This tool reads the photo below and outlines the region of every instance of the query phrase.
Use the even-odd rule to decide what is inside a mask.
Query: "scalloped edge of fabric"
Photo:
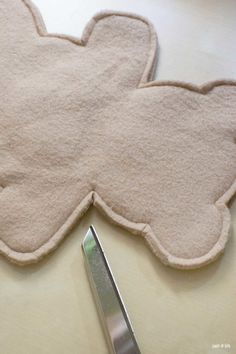
[[[8,246],[7,244],[0,240],[0,253],[6,257],[11,262],[20,265],[25,265],[35,263],[57,248],[62,241],[92,204],[113,223],[124,228],[132,233],[143,237],[153,252],[164,264],[181,269],[195,269],[210,263],[218,257],[224,250],[229,237],[229,232],[231,220],[230,212],[227,204],[236,192],[236,179],[229,189],[216,201],[215,205],[222,215],[222,229],[218,240],[209,252],[199,257],[195,258],[183,258],[177,257],[169,253],[155,236],[149,224],[130,221],[114,212],[96,192],[92,191],[82,200],[66,221],[55,234],[51,236],[49,240],[33,252],[18,252]],[[194,84],[180,81],[150,81],[155,73],[156,61],[157,36],[154,28],[150,21],[141,16],[129,13],[116,11],[103,11],[95,14],[85,27],[81,39],[72,36],[60,34],[48,33],[41,15],[37,7],[33,4],[31,0],[21,0],[30,12],[33,18],[38,35],[42,37],[52,37],[70,41],[76,45],[85,46],[96,23],[103,18],[111,15],[134,18],[147,24],[150,32],[150,47],[148,60],[138,88],[142,88],[158,86],[173,86],[192,91],[198,94],[206,94],[218,86],[225,85],[236,86],[236,80],[219,80],[211,81],[199,86]]]

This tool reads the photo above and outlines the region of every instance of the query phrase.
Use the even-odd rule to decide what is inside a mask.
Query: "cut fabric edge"
[[[92,204],[93,206],[110,220],[114,224],[125,229],[133,234],[143,237],[152,251],[165,265],[180,269],[196,269],[208,264],[215,260],[224,250],[229,237],[229,231],[231,218],[229,209],[225,203],[229,201],[236,192],[236,182],[232,186],[215,204],[217,208],[221,213],[222,217],[222,229],[219,237],[212,249],[202,256],[194,258],[181,258],[169,253],[154,234],[149,224],[133,222],[118,214],[107,205],[103,199],[99,196],[97,192],[92,191],[84,198],[62,226],[57,231],[52,237],[41,246],[32,252],[18,252],[9,247],[4,241],[0,240],[0,253],[4,256],[12,263],[23,266],[39,262],[43,258],[57,248],[82,217]]]
[[[36,5],[30,0],[20,0],[28,9],[33,19],[35,26],[35,28],[39,36],[57,38],[69,41],[76,45],[86,46],[90,36],[97,22],[107,16],[120,16],[132,18],[143,22],[148,26],[150,34],[150,45],[148,57],[146,65],[138,87],[138,88],[159,87],[165,86],[182,88],[200,94],[207,94],[215,88],[215,87],[224,85],[229,86],[236,86],[236,80],[226,79],[219,79],[206,82],[200,85],[194,84],[190,82],[168,80],[156,81],[158,80],[151,81],[154,76],[157,63],[157,36],[155,28],[151,22],[145,17],[135,14],[127,12],[103,10],[97,13],[90,19],[84,28],[81,38],[69,35],[54,33],[48,33],[42,16]]]
[[[84,28],[81,38],[69,35],[62,34],[56,33],[48,33],[41,14],[38,8],[33,3],[31,0],[21,0],[25,5],[28,9],[32,16],[35,26],[37,32],[39,36],[43,37],[47,37],[58,38],[63,40],[67,40],[71,42],[76,45],[84,46],[88,43],[90,35],[95,27],[96,23],[104,18],[111,16],[117,16],[126,17],[140,21],[146,24],[149,31],[149,52],[147,56],[147,60],[143,74],[140,81],[140,85],[149,81],[154,76],[157,62],[156,60],[157,44],[157,35],[154,27],[152,23],[146,18],[142,16],[127,12],[118,11],[114,11],[104,10],[97,13],[89,20]]]

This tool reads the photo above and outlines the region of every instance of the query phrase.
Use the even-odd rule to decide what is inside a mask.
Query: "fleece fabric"
[[[129,13],[103,12],[94,16],[87,25],[81,39],[60,35],[48,34],[38,11],[29,0],[0,0],[0,239],[0,252],[10,260],[21,265],[35,262],[57,247],[90,206],[94,205],[113,222],[144,238],[154,253],[166,264],[181,268],[195,268],[213,261],[224,249],[229,235],[230,215],[227,203],[235,193],[236,151],[236,82],[223,80],[208,83],[200,87],[183,82],[151,81],[155,70],[157,40],[153,26],[144,18]]]

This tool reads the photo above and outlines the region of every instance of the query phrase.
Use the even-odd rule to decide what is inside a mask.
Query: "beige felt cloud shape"
[[[72,37],[48,34],[37,10],[28,0],[0,0],[0,72],[1,76],[0,111],[0,252],[12,261],[21,264],[36,262],[57,246],[91,204],[108,216],[110,220],[143,237],[156,255],[166,264],[181,268],[194,268],[208,263],[223,251],[228,237],[230,218],[227,203],[235,192],[236,152],[236,83],[232,81],[216,81],[199,87],[181,82],[151,82],[155,67],[156,49],[156,34],[151,24],[145,18],[125,13],[104,12],[96,15],[87,25],[81,40]]]

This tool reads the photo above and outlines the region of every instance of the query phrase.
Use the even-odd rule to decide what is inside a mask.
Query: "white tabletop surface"
[[[214,354],[236,353],[236,340],[235,336],[236,320],[236,244],[233,229],[225,254],[216,262],[200,270],[188,271],[175,270],[163,265],[155,257],[140,238],[112,225],[92,208],[58,249],[58,250],[37,265],[22,268],[10,264],[1,256],[0,261],[0,281],[1,285],[0,298],[0,354],[104,354],[108,353],[85,272],[80,244],[90,223],[94,224],[100,236],[130,315],[142,353],[147,354]],[[159,39],[159,57],[157,80],[169,79],[191,82],[199,85],[209,81],[223,78],[236,79],[236,0],[110,0],[35,0],[34,2],[40,9],[49,32],[57,32],[80,36],[86,23],[98,10],[111,9],[133,12],[148,17],[155,25]],[[236,207],[234,207],[232,224],[236,224]]]

